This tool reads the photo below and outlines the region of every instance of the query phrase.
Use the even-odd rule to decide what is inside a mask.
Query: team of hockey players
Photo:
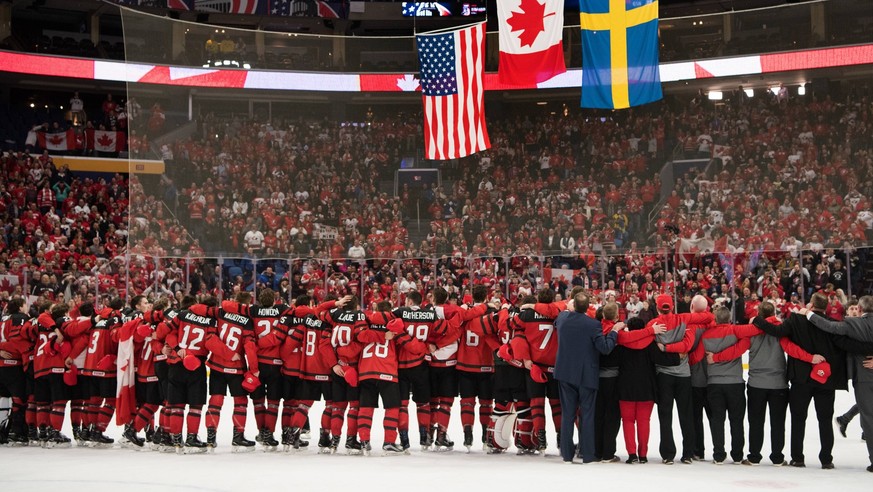
[[[556,430],[560,428],[561,412],[557,382],[553,377],[557,348],[554,320],[566,306],[548,288],[519,300],[518,307],[487,300],[487,287],[475,285],[470,305],[456,305],[444,289],[436,287],[426,299],[412,290],[399,308],[383,301],[364,311],[352,295],[317,304],[306,294],[287,306],[269,288],[259,292],[256,303],[249,292],[219,303],[215,298],[186,296],[173,308],[165,297],[152,304],[145,296],[133,297],[126,308],[118,298],[99,310],[87,302],[71,310],[66,304],[39,305],[37,317],[27,316],[21,299],[9,301],[0,326],[0,396],[12,397],[12,411],[0,439],[16,446],[71,447],[71,440],[61,432],[69,402],[73,438],[79,446],[111,447],[115,441],[104,433],[114,417],[123,428],[121,443],[125,447],[189,453],[204,452],[219,445],[217,430],[228,391],[232,400],[233,452],[308,448],[309,421],[320,422],[317,445],[321,453],[336,453],[346,424],[344,446],[349,454],[370,454],[374,410],[384,408],[382,449],[385,454],[404,454],[410,447],[410,400],[414,401],[420,448],[450,451],[454,445],[447,432],[453,405],[459,396],[465,448],[473,448],[477,404],[481,447],[496,455],[514,445],[520,454],[544,453],[547,446],[545,408],[547,398]],[[618,330],[618,351],[601,361],[601,394],[598,403],[598,459],[613,462],[620,418],[631,462],[646,462],[649,419],[657,397],[661,427],[661,455],[669,465],[677,452],[672,436],[672,403],[676,400],[683,436],[682,462],[702,457],[702,427],[691,441],[701,416],[692,406],[694,370],[709,366],[711,392],[723,390],[726,408],[719,408],[721,433],[713,433],[716,461],[724,461],[724,418],[728,412],[733,428],[736,402],[744,402],[741,356],[761,332],[750,325],[737,327],[697,303],[692,313],[674,314],[672,300],[659,296],[653,319],[618,323],[618,306],[608,303],[588,314],[601,320],[604,331]],[[259,432],[253,442],[244,436],[250,401]],[[734,428],[731,455],[736,462],[743,460],[741,443],[737,454]],[[318,400],[326,402],[320,416],[309,413]],[[798,348],[782,345],[787,353],[800,357]],[[205,441],[199,439],[205,406]]]

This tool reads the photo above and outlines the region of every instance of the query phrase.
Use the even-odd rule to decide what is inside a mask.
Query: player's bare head
[[[422,301],[422,297],[420,293],[416,291],[411,291],[407,293],[406,298],[407,303],[415,306],[419,306]],[[441,304],[437,302],[435,298],[435,304]]]
[[[758,308],[758,315],[765,319],[771,317],[775,315],[775,307],[772,303],[765,301],[760,304]]]
[[[439,305],[445,304],[447,301],[449,296],[447,290],[441,287],[436,287],[432,292],[433,300],[434,304]]]
[[[38,304],[38,312],[42,313],[50,311],[53,305],[54,304],[50,301],[43,301],[42,304]]]
[[[344,308],[348,310],[354,310],[358,309],[359,305],[359,300],[357,296],[351,296],[349,301],[345,304]]]
[[[162,297],[153,303],[152,310],[157,311],[162,311],[166,309],[170,306],[170,299],[166,297]]]
[[[51,309],[51,317],[55,319],[61,318],[67,314],[69,310],[69,306],[63,302],[59,304],[55,304]]]
[[[575,295],[579,293],[584,291],[583,287],[579,285],[577,285],[572,288],[568,297],[568,299],[571,299],[575,297]]]
[[[550,303],[554,301],[555,297],[555,291],[549,288],[544,288],[539,291],[537,295],[537,299],[539,303]]]
[[[258,302],[261,307],[272,307],[275,303],[275,293],[272,289],[266,288],[259,291],[258,296]]]
[[[7,305],[7,310],[9,314],[20,313],[24,305],[24,298],[17,297],[10,300]]]
[[[214,307],[218,305],[217,299],[214,296],[210,295],[206,295],[201,299],[200,303],[207,306],[208,307]]]
[[[618,306],[615,302],[611,302],[603,306],[603,319],[614,321],[618,319],[619,310]]]
[[[594,318],[599,321],[603,321],[604,317],[603,307],[601,306],[596,309]]]
[[[379,312],[386,312],[391,311],[392,306],[390,302],[385,300],[381,301],[376,304],[376,311]]]
[[[873,313],[873,296],[866,295],[859,298],[858,304],[862,312],[867,313]]]
[[[131,298],[129,305],[132,309],[137,309],[135,310],[143,311],[143,307],[149,302],[146,297],[142,295],[138,295]]]
[[[691,300],[690,304],[690,308],[691,312],[703,312],[707,310],[708,304],[706,297],[699,294],[694,296]]]
[[[89,302],[85,302],[79,306],[79,314],[82,316],[89,317],[93,316],[95,311],[93,303]]]
[[[240,292],[235,296],[235,301],[241,304],[247,305],[251,304],[252,300],[252,294],[249,292]]]
[[[521,298],[518,302],[519,305],[530,304],[535,304],[537,303],[537,299],[535,296],[531,295],[526,295]]]
[[[631,317],[626,321],[626,325],[629,331],[635,330],[639,330],[644,328],[646,324],[642,318],[636,317]]]
[[[580,292],[573,297],[574,308],[577,313],[584,313],[588,310],[590,303],[590,298],[588,294],[584,292]]]
[[[716,324],[726,324],[730,322],[731,314],[730,310],[723,306],[720,306],[715,309],[714,313],[715,317]]]
[[[307,294],[302,294],[295,299],[295,305],[298,306],[306,306],[310,304],[311,302],[311,297]]]
[[[111,299],[107,306],[111,308],[111,309],[116,310],[116,311],[122,309],[124,306],[124,301],[120,297],[116,297],[112,299]]]
[[[478,284],[473,286],[472,291],[472,298],[475,303],[480,303],[484,302],[487,295],[487,288],[483,285]]]
[[[826,295],[820,292],[817,292],[812,295],[811,300],[811,304],[812,310],[817,311],[825,311],[828,305],[828,299]]]
[[[190,295],[185,295],[181,300],[179,305],[180,309],[184,310],[189,308],[195,304],[197,302],[195,297]]]

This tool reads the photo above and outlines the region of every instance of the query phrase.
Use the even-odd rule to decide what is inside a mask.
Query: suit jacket
[[[866,313],[860,317],[847,317],[841,322],[833,321],[817,314],[811,314],[808,318],[813,325],[823,331],[836,336],[838,342],[843,338],[848,338],[850,342],[842,346],[849,354],[851,362],[848,369],[849,375],[853,380],[855,384],[862,383],[868,384],[873,383],[873,371],[866,369],[862,365],[868,355],[872,355],[871,350],[873,346],[873,315]]]
[[[606,335],[602,333],[601,323],[584,314],[570,311],[562,311],[555,322],[558,334],[558,348],[554,376],[558,380],[582,388],[597,389],[599,385],[599,362],[600,354],[608,354],[614,349],[617,339],[616,333],[611,331]]]

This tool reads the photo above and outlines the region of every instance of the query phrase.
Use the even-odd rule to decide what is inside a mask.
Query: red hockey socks
[[[186,421],[187,434],[196,434],[198,433],[201,420],[202,408],[200,407],[190,407],[189,405],[189,409]]]
[[[97,420],[97,427],[100,432],[105,432],[112,417],[115,411],[116,399],[114,398],[106,398],[104,404],[100,408]]]
[[[321,430],[331,430],[332,424],[332,402],[327,402],[326,400],[324,409],[321,416]]]
[[[184,405],[172,405],[165,408],[167,415],[167,424],[169,428],[169,432],[174,435],[177,434],[182,434],[183,426]]]
[[[549,402],[551,410],[552,417],[556,432],[560,431],[561,427],[562,413],[562,408],[559,400],[555,399],[556,400],[550,399]]]
[[[490,424],[493,411],[493,400],[484,400],[480,399],[479,404],[479,418],[480,424],[483,429],[487,428]]]
[[[232,417],[233,427],[235,432],[243,432],[245,428],[247,419],[247,408],[248,398],[244,396],[233,397],[233,404],[234,404]]]
[[[466,398],[461,398],[461,422],[464,427],[473,426],[475,418],[475,397],[470,397]]]
[[[370,441],[371,435],[372,420],[374,412],[374,408],[365,407],[359,409],[358,416],[358,433],[360,441]]]
[[[416,403],[416,413],[417,421],[419,428],[424,427],[429,429],[432,423],[432,408],[430,403]]]
[[[65,414],[66,401],[56,401],[52,403],[50,413],[50,424],[53,429],[57,431],[61,431],[63,425]]]
[[[225,396],[223,395],[211,395],[209,399],[206,415],[206,429],[215,429],[218,427],[220,420],[220,415]]]
[[[254,412],[256,423],[259,431],[265,428],[265,417],[266,411],[265,398],[259,399],[253,399]]]
[[[84,413],[85,401],[80,399],[78,400],[72,400],[70,404],[71,411],[70,412],[71,425],[80,427],[83,425]]]
[[[37,404],[35,403],[33,395],[30,395],[27,400],[25,414],[25,421],[28,426],[32,426],[37,425]]]
[[[346,409],[348,405],[348,402],[334,402],[332,406],[332,411],[330,428],[332,436],[338,436],[342,435],[342,426]]]
[[[532,398],[530,401],[530,417],[532,421],[533,429],[534,433],[540,430],[545,430],[545,398]]]
[[[432,421],[439,427],[441,431],[447,431],[450,420],[451,410],[453,404],[454,398],[440,397],[442,398],[438,398],[438,407],[432,411]]]
[[[292,422],[293,418],[296,413],[299,406],[297,400],[290,400],[286,399],[283,400],[281,417],[281,426],[284,430],[284,428],[292,427]]]
[[[140,409],[134,419],[134,430],[138,433],[148,426],[159,406],[152,404],[144,404]]]
[[[397,435],[397,428],[399,421],[399,416],[400,408],[389,408],[385,410],[385,415],[383,420],[384,436],[384,443],[395,443]]]
[[[264,427],[271,433],[275,432],[276,423],[278,419],[279,411],[279,400],[267,400],[266,410],[264,420]]]
[[[314,401],[310,400],[300,400],[298,403],[298,407],[290,422],[290,427],[302,428],[305,424],[310,409]],[[330,426],[324,424],[324,419],[322,419],[322,429],[326,429]]]
[[[359,403],[356,401],[349,403],[349,407],[347,429],[347,436],[353,436],[357,435],[358,425]]]
[[[165,401],[161,408],[159,418],[159,427],[165,432],[170,433],[170,414],[171,414],[169,406]]]
[[[47,427],[50,425],[51,409],[51,404],[47,402],[38,402],[36,405],[36,424],[40,427]]]
[[[399,409],[399,430],[408,430],[409,426],[409,414],[408,410],[409,400],[401,400],[401,406]]]

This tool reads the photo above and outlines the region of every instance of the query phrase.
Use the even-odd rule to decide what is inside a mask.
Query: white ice
[[[122,449],[72,449],[0,448],[0,492],[51,491],[67,492],[212,491],[240,492],[249,490],[274,491],[283,490],[336,492],[402,490],[529,492],[544,490],[679,492],[698,490],[706,492],[776,490],[829,492],[870,491],[873,475],[864,469],[869,465],[865,443],[861,441],[858,417],[849,425],[849,438],[842,438],[835,429],[834,470],[821,470],[817,457],[819,451],[817,421],[811,405],[806,434],[806,469],[769,466],[769,435],[765,437],[764,460],[758,467],[732,465],[729,457],[724,465],[701,462],[668,466],[660,463],[657,411],[653,415],[648,464],[563,464],[554,445],[555,435],[547,412],[550,447],[546,457],[514,455],[514,448],[504,455],[485,455],[479,445],[468,455],[461,444],[463,436],[457,399],[449,432],[455,443],[455,451],[442,453],[419,451],[417,431],[411,432],[412,454],[407,456],[380,457],[382,440],[381,410],[376,411],[372,432],[373,456],[346,456],[342,444],[338,455],[319,455],[315,449],[322,406],[312,408],[312,441],[310,450],[291,453],[231,453],[231,398],[226,398],[219,430],[219,447],[213,454],[180,455]],[[835,413],[840,415],[854,403],[851,392],[838,391]],[[255,423],[249,407],[247,437],[254,439]],[[617,448],[622,459],[627,457],[620,431]],[[118,439],[121,429],[113,427],[107,434]],[[789,460],[790,417],[785,452]],[[474,435],[477,442],[481,435],[477,419]],[[707,455],[711,458],[711,444],[707,430]],[[674,417],[674,436],[682,436]],[[410,428],[417,428],[412,408]],[[205,429],[201,426],[200,438],[205,439]],[[67,421],[66,435],[71,435]]]

